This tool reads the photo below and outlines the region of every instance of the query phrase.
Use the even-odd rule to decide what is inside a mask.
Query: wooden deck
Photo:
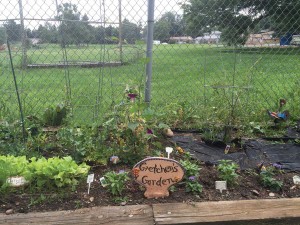
[[[100,207],[88,208],[71,211],[63,211],[36,213],[20,214],[9,215],[0,214],[0,224],[18,224],[22,225],[29,224],[35,224],[33,225],[43,224],[47,225],[52,224],[87,224],[132,225],[175,224],[207,224],[205,223],[219,224],[219,222],[250,221],[258,221],[280,219],[293,219],[300,218],[300,198],[294,198],[290,199],[277,199],[255,200],[230,201],[189,203],[174,203],[147,205],[143,205]]]

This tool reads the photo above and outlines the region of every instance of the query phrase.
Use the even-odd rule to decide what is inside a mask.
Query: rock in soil
[[[10,209],[6,210],[5,214],[6,212],[6,216],[7,215],[13,214],[14,212],[14,210],[13,209]]]
[[[258,191],[256,190],[251,190],[251,191],[254,195],[259,196],[260,195]]]

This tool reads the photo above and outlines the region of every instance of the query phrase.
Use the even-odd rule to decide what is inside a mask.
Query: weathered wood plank
[[[157,204],[153,205],[154,217],[156,224],[189,224],[196,223],[198,224],[207,222],[230,221],[257,220],[271,219],[290,218],[300,217],[300,199],[294,198],[292,199],[277,199],[255,200],[228,201],[216,202],[207,202],[183,204],[182,203],[170,204]]]
[[[80,209],[72,211],[63,211],[36,213],[20,214],[9,215],[0,214],[0,225],[5,224],[11,225],[14,224],[19,225],[31,224],[35,225],[42,224],[48,225],[53,224],[87,224],[92,225],[96,224],[123,225],[139,225],[168,224],[206,224],[214,222],[213,224],[238,224],[233,221],[262,221],[274,219],[300,218],[300,198],[295,198],[291,199],[280,199],[258,200],[231,201],[190,203],[188,204],[178,203],[156,204],[152,206],[143,205],[129,206],[123,206],[99,207]],[[232,221],[232,223],[227,222]]]
[[[49,212],[39,213],[17,214],[10,215],[0,214],[0,224],[10,225],[14,224],[23,225],[27,224],[40,225],[40,224],[47,225],[53,224],[57,225],[62,224],[82,224],[97,225],[101,224],[118,225],[153,225],[154,223],[152,207],[145,205],[134,205],[132,206],[125,206],[119,207],[115,206],[107,207],[99,207],[80,209],[73,211],[63,211]]]

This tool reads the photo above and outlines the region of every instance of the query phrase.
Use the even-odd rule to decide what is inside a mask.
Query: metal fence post
[[[147,30],[147,48],[146,55],[147,59],[149,59],[146,66],[146,80],[145,97],[145,101],[148,105],[149,106],[150,105],[151,97],[151,92],[152,72],[152,56],[153,42],[153,38],[154,18],[154,0],[148,0],[148,11]]]

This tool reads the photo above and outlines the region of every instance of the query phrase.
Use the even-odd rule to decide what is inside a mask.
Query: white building
[[[212,44],[218,44],[220,41],[220,37],[222,32],[218,31],[213,31],[210,33],[204,33],[204,36],[200,36],[195,38],[195,43],[198,44],[205,44],[203,43]]]

